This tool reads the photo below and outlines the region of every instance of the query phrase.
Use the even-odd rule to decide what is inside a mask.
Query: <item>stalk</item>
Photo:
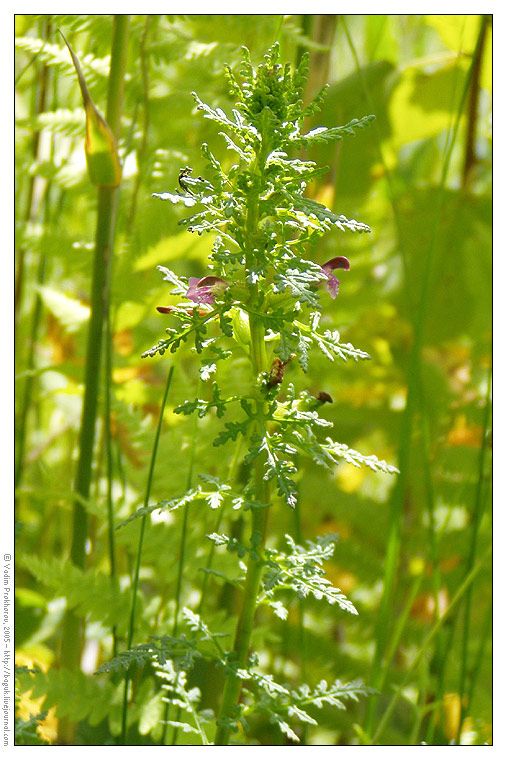
[[[185,554],[187,538],[188,522],[189,504],[185,504],[182,523],[180,541],[180,548],[178,560],[177,575],[175,595],[175,605],[172,632],[174,639],[177,635],[179,614],[181,602],[181,593],[183,577],[183,572],[185,564]],[[190,490],[192,484],[198,433],[198,416],[194,415],[192,438],[190,453],[189,466],[187,477],[186,490]],[[167,732],[170,704],[168,700],[165,705],[164,714],[164,720],[165,728],[161,743],[165,746]],[[176,744],[178,729],[175,725],[173,730],[172,745]],[[181,709],[179,706],[176,719],[179,722]],[[199,388],[200,382],[196,387]]]
[[[105,401],[104,413],[105,419],[104,429],[105,437],[107,484],[108,545],[111,581],[113,584],[116,577],[116,552],[113,497],[112,491],[113,477],[113,459],[111,425],[111,395],[112,373],[112,337],[110,313],[110,303],[108,298],[105,319]],[[111,631],[113,643],[113,656],[117,656],[118,646],[116,626],[113,626]],[[108,297],[110,294],[109,281],[107,287]]]
[[[187,536],[188,520],[188,511],[189,505],[185,504],[180,541],[180,551],[178,561],[177,579],[175,595],[175,607],[173,623],[172,634],[175,637],[177,633],[179,612],[181,601],[181,592],[185,559],[185,552]],[[192,485],[198,430],[198,416],[195,414],[192,436],[192,442],[190,452],[189,468],[187,478],[186,490],[189,491]]]
[[[459,602],[472,583],[490,555],[492,550],[491,545],[483,556],[478,560],[456,592],[449,605],[437,622],[431,628],[417,655],[412,662],[405,675],[405,677],[398,687],[382,717],[370,743],[375,744],[378,742],[399,699],[410,680],[412,674],[420,664],[422,658],[433,639]]]
[[[204,576],[201,588],[201,595],[199,605],[196,613],[201,616],[204,603],[206,596],[207,585],[209,577],[207,570],[211,569],[215,552],[216,546],[212,541],[209,551],[205,569]],[[236,447],[230,465],[227,479],[231,484],[234,480],[242,446],[242,439],[238,436]],[[225,505],[223,503],[219,510],[213,530],[214,534],[219,532],[225,509]]]
[[[127,223],[127,231],[131,232],[136,213],[138,197],[145,162],[150,121],[149,106],[149,61],[146,54],[146,45],[152,16],[147,15],[145,25],[140,42],[140,64],[142,87],[142,102],[143,116],[142,135],[141,142],[138,149],[138,171],[135,178],[135,181]]]
[[[480,87],[479,81],[480,77],[487,27],[486,23],[483,23],[480,28],[477,46],[477,53],[475,59],[472,75],[468,108],[468,117],[462,178],[462,184],[465,189],[469,186],[473,170],[477,162],[476,149],[476,134],[477,128],[478,106]]]
[[[254,559],[250,554],[248,561],[240,613],[237,625],[233,650],[233,656],[236,667],[245,668],[247,661],[263,567],[263,562],[258,558]],[[231,729],[230,722],[241,694],[242,680],[233,672],[227,675],[225,683],[221,709],[214,744],[220,746],[228,746]],[[258,315],[251,313],[250,318],[250,329],[253,384],[257,382],[258,375],[266,369],[265,331],[262,320]],[[268,508],[252,509],[251,537],[255,539],[258,557],[262,556],[265,544]],[[264,480],[264,463],[262,458],[258,457],[255,462],[255,498],[265,505],[270,503],[270,484]],[[249,204],[246,223],[246,251],[254,251],[254,238],[258,222],[258,199],[254,198]],[[259,399],[257,403],[258,420],[257,431],[261,436],[264,432],[265,402]],[[249,283],[250,301],[255,302],[257,295],[257,285]],[[253,265],[254,254],[250,253],[247,257],[247,284],[249,267]]]
[[[308,683],[308,653],[307,640],[305,626],[305,600],[301,597],[298,601],[299,611],[298,630],[299,634],[300,656],[301,677],[304,683]],[[295,535],[296,542],[302,546],[303,540],[300,500],[298,500],[294,511]],[[307,744],[308,732],[308,725],[303,723],[300,743],[302,747]]]
[[[14,342],[16,346],[17,328],[19,324],[25,277],[26,250],[24,246],[17,251],[17,269],[15,279],[14,308]],[[32,115],[37,115],[45,111],[48,87],[49,68],[46,64],[42,64],[37,75],[32,106]],[[34,195],[36,176],[32,175],[28,181],[24,219],[25,225],[35,217],[34,202]],[[36,130],[33,135],[31,149],[32,159],[36,161],[39,153],[40,135],[40,130]],[[50,23],[45,19],[41,19],[40,26],[40,32],[42,39],[48,40],[50,33]],[[36,61],[34,57],[29,65]]]
[[[136,558],[136,562],[132,586],[132,595],[127,644],[127,649],[131,648],[134,636],[136,608],[137,604],[137,595],[139,584],[140,569],[146,523],[147,517],[145,513],[141,519],[138,547]],[[174,366],[171,366],[169,372],[161,408],[153,447],[148,476],[144,502],[144,507],[148,506],[150,496],[154,470],[162,425],[164,412],[173,376]],[[125,679],[122,714],[122,727],[121,742],[124,746],[126,742],[129,678],[128,672]]]
[[[84,568],[88,533],[88,518],[84,504],[88,500],[92,476],[92,466],[102,348],[102,337],[108,299],[106,289],[114,236],[118,188],[99,186],[91,299],[91,313],[89,325],[85,374],[85,385],[79,441],[79,456],[75,484],[76,497],[73,510],[72,539],[70,557],[73,564],[79,568]],[[106,119],[115,137],[119,136],[124,76],[126,64],[129,15],[117,15],[114,19]],[[62,666],[71,670],[78,670],[81,652],[81,620],[67,610],[63,625],[61,661]],[[73,739],[72,732],[63,738]]]
[[[474,564],[477,552],[477,546],[479,535],[479,530],[484,512],[485,500],[483,496],[483,488],[485,480],[485,474],[487,443],[487,433],[490,420],[490,399],[492,375],[491,369],[488,378],[488,382],[484,412],[482,441],[478,465],[478,475],[476,487],[475,501],[472,516],[472,520],[469,551],[465,573],[470,571]],[[472,599],[473,587],[468,588],[465,598],[465,602],[460,681],[459,691],[461,708],[460,713],[460,720],[457,741],[459,745],[464,719],[467,713],[467,700],[469,706],[470,698],[469,647],[470,631],[472,612]]]
[[[437,635],[443,642],[439,651],[438,644],[438,637],[436,644],[436,656],[432,657],[435,662],[434,669],[438,670],[438,678],[436,687],[433,698],[434,707],[433,707],[424,738],[426,745],[436,744],[444,742],[442,731],[441,721],[438,712],[443,702],[443,697],[445,689],[445,684],[446,672],[449,659],[453,646],[457,613],[453,618],[449,623],[447,631],[443,630],[439,631]],[[446,636],[444,641],[442,634]]]
[[[32,397],[33,377],[29,374],[25,380],[22,405],[19,411],[19,417],[16,421],[16,428],[18,432],[15,465],[15,474],[14,487],[15,493],[20,485],[24,463],[27,421]],[[26,252],[25,248],[20,248],[17,253],[17,268],[15,280],[14,329],[14,344],[17,345],[16,339],[25,279],[25,264]],[[32,108],[36,116],[45,111],[48,91],[49,67],[43,64],[36,82],[35,101]],[[41,305],[40,296],[37,292],[33,306],[31,327],[26,365],[29,372],[34,366],[34,351],[38,330]],[[24,219],[25,225],[35,218],[34,200],[35,176],[30,176],[28,183],[28,187]],[[44,228],[46,228],[49,221],[49,201],[48,192],[50,184],[48,180],[43,200],[44,208],[43,212]],[[41,251],[37,272],[37,284],[42,284],[45,274],[45,254]],[[40,139],[40,131],[36,130],[33,135],[31,153],[34,160],[38,159]],[[42,20],[42,35],[45,40],[49,37],[51,30],[49,22]],[[51,140],[51,152],[53,152],[54,140]],[[16,198],[16,209],[19,204],[19,198]]]
[[[431,271],[443,202],[443,196],[451,158],[454,149],[459,124],[464,107],[478,50],[477,45],[474,54],[463,89],[447,151],[444,158],[441,177],[435,203],[435,214],[422,281],[419,305],[414,324],[414,337],[408,373],[408,387],[407,402],[402,422],[400,438],[399,463],[400,474],[397,480],[391,504],[390,524],[383,581],[384,589],[375,634],[376,646],[371,671],[370,682],[372,687],[376,689],[383,678],[383,660],[390,629],[390,621],[396,616],[393,608],[396,577],[401,551],[401,527],[404,501],[408,482],[409,465],[414,419],[417,409],[416,397],[420,374],[420,358],[423,342],[426,311],[429,301],[429,288]],[[374,720],[377,698],[373,697],[368,702],[367,715],[364,728],[366,733],[370,735]]]

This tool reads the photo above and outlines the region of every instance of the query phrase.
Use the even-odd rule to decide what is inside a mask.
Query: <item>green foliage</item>
[[[427,645],[427,635],[491,540],[489,374],[491,345],[491,30],[487,24],[476,95],[461,118],[444,188],[440,184],[447,146],[481,27],[481,16],[289,16],[132,15],[119,152],[124,168],[117,218],[116,259],[111,279],[112,377],[111,381],[112,474],[106,472],[105,418],[98,421],[91,498],[84,504],[91,520],[84,573],[75,574],[67,559],[86,338],[86,313],[96,213],[95,191],[89,186],[82,144],[85,126],[74,69],[56,29],[61,28],[78,54],[94,103],[105,104],[113,17],[61,15],[16,16],[16,266],[20,290],[16,343],[16,444],[23,454],[17,501],[16,647],[20,658],[35,658],[47,672],[22,676],[22,694],[38,682],[37,694],[52,696],[26,724],[17,717],[19,744],[41,741],[35,731],[50,703],[71,704],[80,743],[92,745],[119,743],[123,675],[130,679],[127,744],[203,744],[191,711],[181,705],[193,690],[207,741],[213,741],[225,676],[239,671],[243,680],[243,705],[229,724],[235,744],[285,744],[346,745],[371,741],[395,693],[401,695],[375,743],[390,745],[491,742],[490,568],[485,564],[473,580],[471,614],[465,596]],[[241,666],[221,653],[234,649],[235,624],[250,560],[260,563],[261,576],[251,650],[259,659]],[[57,674],[63,604],[88,619],[83,634],[86,667],[102,675]],[[320,708],[302,700],[302,683],[315,696],[320,682],[347,684],[359,679],[380,691],[343,710],[324,700]],[[396,550],[397,570],[383,635],[393,651],[381,664],[382,685],[371,680],[386,561]],[[174,375],[147,507],[142,509],[162,386],[173,361]],[[127,650],[128,605],[142,517],[146,519],[133,647]],[[230,283],[211,305],[186,299],[190,279],[213,275]],[[177,705],[166,705],[157,671],[167,659],[186,680]],[[332,302],[321,265],[340,255],[351,261]],[[253,382],[251,325],[265,332],[266,363]],[[112,581],[106,520],[109,488],[112,496],[117,567]],[[250,246],[244,232],[249,203],[259,193],[258,239]],[[423,303],[424,325],[419,362],[410,364],[415,317]],[[313,596],[329,587],[355,605],[356,616]],[[328,533],[339,534],[338,548],[319,565],[314,550]],[[406,449],[402,494],[387,473]],[[269,510],[266,548],[248,528]],[[398,547],[389,545],[394,497],[404,506],[397,518]],[[287,69],[264,52],[278,38]],[[420,301],[430,245],[434,251],[426,299]],[[189,632],[184,610],[200,615],[197,629]],[[182,556],[183,570],[177,609],[177,563]],[[370,734],[364,709],[376,701]],[[461,702],[462,737],[452,719]],[[281,584],[266,592],[270,572]],[[314,552],[311,568],[298,554]],[[409,669],[425,646],[417,672]],[[256,493],[255,478],[270,495]],[[251,170],[256,155],[265,168]],[[407,387],[416,388],[407,406]]]
[[[31,690],[33,698],[45,696],[44,705],[47,709],[53,706],[57,707],[56,714],[58,718],[67,717],[73,721],[80,721],[86,718],[90,725],[94,726],[101,722],[111,711],[111,705],[114,700],[114,688],[112,684],[86,675],[82,672],[72,673],[68,671],[52,669],[46,673],[39,671],[26,671],[19,674],[20,689],[24,691]]]
[[[357,702],[360,697],[368,696],[371,692],[359,682],[344,684],[337,680],[330,686],[323,679],[314,690],[304,684],[296,690],[286,688],[275,683],[269,678],[255,678],[256,683],[260,688],[260,695],[256,696],[257,707],[259,711],[268,715],[270,723],[278,726],[281,732],[294,742],[300,742],[300,737],[291,727],[290,723],[296,721],[313,725],[318,725],[318,721],[308,711],[311,707],[321,708],[326,705],[345,711],[347,701]]]
[[[192,177],[190,166],[180,171],[178,181],[182,191],[155,194],[160,200],[204,208],[181,221],[191,233],[215,232],[210,277],[189,278],[185,287],[175,274],[163,268],[164,278],[176,286],[173,295],[182,295],[199,305],[189,309],[184,303],[158,310],[174,314],[181,324],[179,329],[167,328],[170,337],[142,354],[145,358],[176,351],[192,334],[197,354],[212,347],[230,355],[219,343],[234,336],[228,312],[242,310],[248,317],[250,332],[249,348],[254,382],[251,393],[225,399],[216,381],[212,383],[211,400],[187,401],[174,412],[197,413],[200,419],[214,409],[218,418],[223,417],[229,404],[239,401],[243,415],[226,423],[213,445],[223,445],[241,436],[247,440],[248,452],[243,462],[255,473],[245,488],[263,505],[253,512],[251,546],[248,555],[247,579],[265,562],[268,569],[262,584],[270,601],[275,589],[293,589],[301,599],[311,595],[357,615],[354,605],[323,576],[322,561],[331,554],[322,543],[313,544],[305,551],[289,539],[291,554],[264,553],[264,539],[259,526],[271,504],[267,483],[275,481],[278,495],[293,509],[298,504],[296,453],[303,452],[329,467],[339,456],[393,473],[397,470],[374,458],[366,458],[328,439],[321,444],[317,431],[332,424],[303,406],[309,402],[307,393],[297,396],[292,385],[288,402],[279,398],[285,365],[299,353],[302,369],[308,369],[308,345],[313,339],[329,358],[368,358],[368,354],[339,343],[339,333],[326,330],[322,336],[316,332],[320,307],[317,286],[329,280],[337,292],[333,271],[305,258],[305,249],[334,225],[343,231],[371,231],[367,225],[350,220],[303,196],[307,184],[322,174],[314,163],[288,158],[292,143],[308,146],[316,137],[315,132],[298,140],[304,117],[318,108],[303,109],[302,96],[309,61],[305,54],[294,72],[278,63],[279,49],[275,43],[255,71],[245,49],[240,81],[227,69],[228,86],[239,101],[231,120],[222,109],[209,107],[194,93],[198,110],[229,133],[224,135],[228,147],[240,158],[227,172],[205,144],[203,152],[209,162],[210,178]],[[229,655],[237,661],[236,674],[228,673],[215,743],[227,743],[237,709],[234,683],[243,671],[251,633],[242,621],[258,603],[258,586],[245,583],[234,650]],[[195,489],[179,500],[144,508],[143,516],[153,509],[174,509],[204,495]],[[268,374],[265,356],[267,330],[271,339],[281,343]],[[325,132],[324,142],[355,132],[351,126]],[[215,546],[226,540],[228,548],[245,552],[241,545],[213,533]],[[185,729],[206,737],[193,712],[195,725],[183,724]],[[280,726],[292,739],[294,735],[275,710],[271,712]],[[218,320],[220,332],[208,337],[211,320]],[[281,618],[287,614],[278,604],[274,609]],[[190,711],[191,699],[179,705]],[[354,124],[363,128],[372,118]],[[343,261],[328,262],[333,269]],[[293,344],[296,352],[287,355]]]
[[[31,715],[28,720],[25,720],[16,713],[14,725],[15,738],[14,739],[16,746],[41,746],[47,743],[39,737],[38,730],[42,722],[47,716],[47,710],[35,715]],[[24,666],[16,666],[15,675],[15,688],[16,708],[19,709],[20,697],[22,689],[20,681],[20,676],[30,671]]]
[[[172,661],[168,659],[162,665],[160,669],[156,671],[156,675],[163,681],[162,688],[164,692],[163,701],[180,709],[183,714],[183,720],[169,720],[168,724],[183,730],[183,734],[190,733],[200,736],[202,745],[210,745],[206,733],[206,727],[213,719],[212,713],[208,710],[199,710],[198,706],[200,702],[201,695],[198,688],[187,689],[187,677],[184,671],[175,669]]]
[[[69,609],[75,610],[75,614],[89,617],[90,621],[102,622],[107,626],[125,625],[128,616],[129,600],[128,594],[125,590],[121,590],[117,579],[111,578],[104,574],[91,570],[85,572],[61,559],[55,558],[45,561],[32,556],[26,556],[20,559],[20,567],[27,568],[37,581],[52,590],[56,596],[65,598]]]

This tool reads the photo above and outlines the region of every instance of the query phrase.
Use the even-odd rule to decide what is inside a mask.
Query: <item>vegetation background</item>
[[[185,276],[202,276],[212,240],[181,232],[179,210],[150,197],[153,192],[173,191],[182,166],[204,176],[203,141],[225,162],[234,160],[208,121],[196,114],[190,92],[227,111],[232,105],[222,73],[224,61],[236,67],[245,43],[255,64],[278,37],[283,60],[297,62],[304,49],[312,52],[307,100],[327,81],[331,85],[322,111],[309,126],[335,126],[373,112],[377,121],[354,139],[316,149],[307,156],[331,170],[308,191],[334,211],[368,222],[371,236],[325,236],[318,261],[346,254],[352,269],[342,274],[340,294],[327,308],[326,321],[372,357],[372,362],[339,366],[315,355],[303,381],[311,394],[328,393],[334,401],[325,408],[338,440],[399,466],[398,480],[342,464],[330,478],[307,462],[299,480],[301,506],[296,518],[288,509],[278,511],[272,530],[310,539],[331,531],[340,537],[327,576],[353,600],[360,613],[356,619],[308,601],[293,604],[287,621],[261,620],[257,644],[263,651],[262,665],[287,679],[362,679],[382,694],[347,711],[321,710],[318,726],[300,734],[305,744],[356,744],[370,739],[398,686],[403,690],[376,739],[379,744],[491,742],[491,568],[487,552],[491,542],[491,332],[492,310],[491,193],[492,19],[475,15],[131,16],[119,147],[124,167],[119,197],[106,348],[96,433],[85,570],[70,565],[74,476],[77,457],[97,205],[96,189],[89,182],[83,149],[84,113],[71,59],[57,31],[61,28],[80,58],[94,103],[105,113],[113,18],[109,16],[16,16],[16,654],[18,665],[41,668],[37,676],[19,671],[19,719],[49,711],[40,723],[23,723],[20,742],[56,741],[59,719],[79,723],[76,744],[114,744],[121,718],[121,685],[93,672],[112,655],[111,628],[125,649],[130,585],[138,538],[136,522],[114,533],[117,587],[111,594],[108,504],[118,523],[142,504],[161,399],[172,357],[141,359],[141,353],[161,337],[168,321],[154,307],[173,302],[155,267],[162,264]],[[152,484],[152,500],[174,497],[186,490],[192,450],[195,471],[224,476],[223,450],[211,446],[218,424],[208,417],[197,421],[170,411],[187,398],[210,393],[209,382],[199,380],[199,359],[186,345],[177,355]],[[141,616],[135,641],[168,629],[174,614],[181,532],[180,514],[147,526],[141,568]],[[191,507],[180,601],[191,607],[196,601],[216,514]],[[129,743],[161,743],[161,701],[153,674],[138,682]],[[81,673],[59,671],[59,650],[65,607],[87,618]],[[235,599],[219,576],[208,580],[207,612],[226,630]],[[254,741],[263,744],[287,743],[278,730],[266,723],[256,726]],[[230,366],[229,387],[242,385],[247,358]],[[216,700],[213,677],[195,675],[211,707]],[[216,568],[225,573],[230,558],[224,555]]]

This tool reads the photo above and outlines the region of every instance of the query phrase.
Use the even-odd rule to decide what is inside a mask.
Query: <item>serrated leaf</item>
[[[355,136],[356,130],[361,130],[369,126],[375,119],[375,115],[367,115],[359,119],[355,118],[346,124],[347,125],[328,128],[324,127],[317,127],[306,134],[294,137],[293,142],[299,147],[308,147],[312,145],[325,143],[342,140],[344,136]]]

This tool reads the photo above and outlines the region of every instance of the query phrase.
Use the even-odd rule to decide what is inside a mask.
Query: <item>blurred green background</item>
[[[184,399],[211,392],[198,378],[199,358],[186,346],[175,356],[142,360],[141,353],[162,338],[169,319],[154,309],[175,301],[155,267],[161,264],[184,276],[203,276],[213,239],[191,235],[178,228],[179,210],[150,197],[152,193],[175,190],[179,169],[188,165],[205,177],[202,141],[228,166],[235,160],[212,124],[196,113],[190,92],[230,113],[232,104],[222,72],[225,61],[237,70],[241,44],[249,47],[255,64],[278,37],[283,60],[297,62],[304,49],[312,52],[307,102],[326,81],[331,85],[322,111],[307,126],[335,126],[374,112],[377,121],[355,137],[313,151],[306,157],[331,168],[323,181],[307,191],[335,211],[371,225],[371,236],[330,232],[313,252],[319,263],[341,254],[350,258],[351,270],[342,274],[339,297],[325,305],[323,323],[340,329],[341,339],[369,352],[371,362],[336,364],[315,353],[306,377],[289,365],[286,378],[316,395],[324,390],[334,401],[325,407],[336,440],[401,467],[399,480],[343,464],[331,476],[301,460],[300,540],[335,531],[340,537],[334,561],[327,567],[329,578],[353,600],[360,613],[356,620],[308,601],[304,609],[306,636],[302,642],[297,601],[286,623],[261,619],[259,639],[267,666],[297,680],[302,650],[310,654],[306,669],[312,680],[362,677],[368,684],[382,677],[380,709],[406,674],[432,626],[491,542],[490,423],[492,290],[491,187],[492,32],[490,19],[474,15],[136,16],[131,17],[120,151],[124,164],[112,276],[114,496],[116,518],[124,519],[142,502],[155,426],[168,368],[176,364],[152,492],[153,501],[185,491],[193,420],[171,413]],[[73,480],[79,427],[97,196],[88,179],[83,148],[84,114],[72,64],[56,29],[61,28],[78,54],[95,104],[104,111],[111,40],[112,16],[17,16],[16,23],[16,193],[17,641],[18,662],[52,668],[58,660],[58,633],[65,600],[71,597],[62,563],[69,550]],[[379,742],[384,744],[447,743],[457,739],[462,705],[462,743],[485,743],[491,738],[491,573],[487,560],[426,650]],[[145,607],[137,640],[163,628],[170,616],[179,536],[178,515],[148,526],[142,572]],[[107,575],[104,426],[98,423],[88,560],[95,578]],[[191,607],[216,516],[203,507],[192,513],[184,593]],[[353,713],[323,711],[321,723],[307,738],[310,744],[358,743],[353,724],[368,724],[362,704]],[[222,424],[208,417],[199,421],[196,473],[225,476],[224,451],[210,445]],[[122,594],[113,617],[121,634],[126,625],[128,580],[138,535],[136,523],[117,533]],[[104,605],[87,611],[88,673],[110,655]],[[227,392],[248,379],[247,357],[238,354],[219,379]],[[210,580],[209,614],[224,625],[225,586]],[[281,506],[271,523],[274,537],[294,530],[294,515]],[[404,612],[406,619],[390,663],[381,660]],[[109,715],[109,727],[82,728],[82,737],[96,742],[116,725]],[[282,741],[272,728],[259,726],[256,737],[262,744]],[[146,718],[137,740],[149,743],[157,727]],[[50,739],[56,722],[51,713],[46,726]],[[139,698],[141,716],[152,691]],[[233,558],[220,557],[223,573]]]

